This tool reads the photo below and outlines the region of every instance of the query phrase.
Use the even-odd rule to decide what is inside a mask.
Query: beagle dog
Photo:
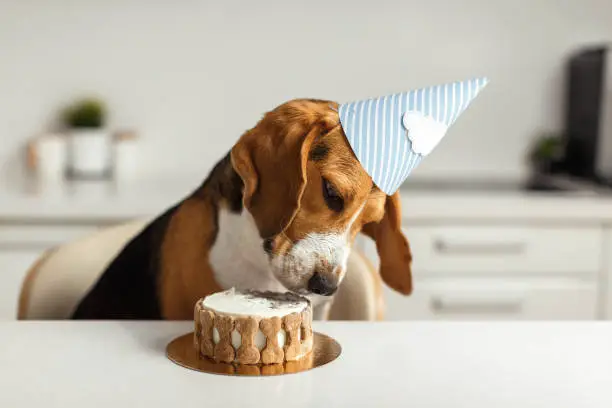
[[[265,114],[255,127],[245,132],[227,155],[217,163],[203,183],[192,193],[152,221],[122,249],[78,305],[72,317],[76,319],[154,319],[187,320],[192,318],[194,305],[199,298],[229,288],[281,291],[290,291],[311,298],[316,319],[325,318],[330,300],[343,279],[351,246],[360,231],[375,241],[380,261],[380,275],[385,283],[400,293],[409,294],[412,288],[410,247],[400,228],[400,205],[398,194],[388,196],[376,187],[351,150],[339,121],[336,102],[298,98],[283,104]]]

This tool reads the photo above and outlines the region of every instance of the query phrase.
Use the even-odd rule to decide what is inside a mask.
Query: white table
[[[423,407],[555,407],[612,407],[612,324],[602,323],[338,323],[315,323],[315,329],[336,337],[343,347],[342,357],[328,365],[304,373],[266,378],[217,376],[188,370],[171,363],[164,355],[165,345],[175,337],[191,329],[191,324],[187,322],[0,322],[0,407],[219,407],[258,406],[271,407],[400,406]]]

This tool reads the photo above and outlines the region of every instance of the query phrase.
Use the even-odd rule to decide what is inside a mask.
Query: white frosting
[[[206,297],[201,301],[204,307],[219,313],[244,316],[250,316],[263,318],[278,317],[282,317],[294,313],[301,313],[308,305],[307,300],[296,296],[289,299],[272,299],[247,293],[242,293],[232,289],[225,291],[216,293]]]
[[[218,344],[220,340],[220,335],[217,328],[215,326],[213,329],[213,342],[216,344]]]
[[[241,343],[241,335],[237,330],[233,330],[231,334],[231,342],[234,349],[238,349],[240,347]]]
[[[266,338],[262,331],[258,330],[255,336],[254,341],[255,345],[260,351],[264,349],[266,344]],[[237,330],[233,330],[231,334],[231,341],[233,348],[237,350],[241,345],[241,334]],[[277,334],[278,343],[281,348],[284,347],[286,340],[286,334],[285,330],[281,329]],[[220,340],[220,336],[217,328],[213,328],[213,343],[218,344]],[[301,335],[300,331],[298,331],[298,341],[300,341]]]
[[[278,343],[281,348],[284,347],[286,339],[286,334],[285,330],[281,329],[277,334],[277,339]],[[299,331],[298,332],[299,334]]]

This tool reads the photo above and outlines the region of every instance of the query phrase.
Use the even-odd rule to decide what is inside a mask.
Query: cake
[[[201,357],[211,359],[217,362],[234,363],[245,365],[267,364],[279,364],[298,361],[307,358],[311,353],[313,346],[312,317],[312,308],[308,299],[289,292],[284,293],[251,291],[230,290],[218,292],[199,300],[195,306],[195,322],[194,341]]]

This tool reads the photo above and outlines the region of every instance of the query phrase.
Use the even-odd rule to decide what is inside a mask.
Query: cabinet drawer
[[[9,224],[6,225],[0,224],[0,250],[5,249],[39,248],[43,249],[68,242],[86,235],[96,230],[96,226],[90,225],[56,225],[34,224],[21,224],[17,225]]]
[[[400,295],[385,288],[386,320],[591,320],[597,318],[597,286],[595,282],[561,278],[549,279],[523,280],[436,279],[416,282],[414,293],[410,296]]]
[[[597,273],[600,268],[603,240],[603,231],[597,227],[567,227],[491,226],[442,226],[438,227],[405,227],[404,232],[410,243],[414,258],[414,273],[426,272],[499,274],[504,273],[559,273],[563,274],[586,273]]]

